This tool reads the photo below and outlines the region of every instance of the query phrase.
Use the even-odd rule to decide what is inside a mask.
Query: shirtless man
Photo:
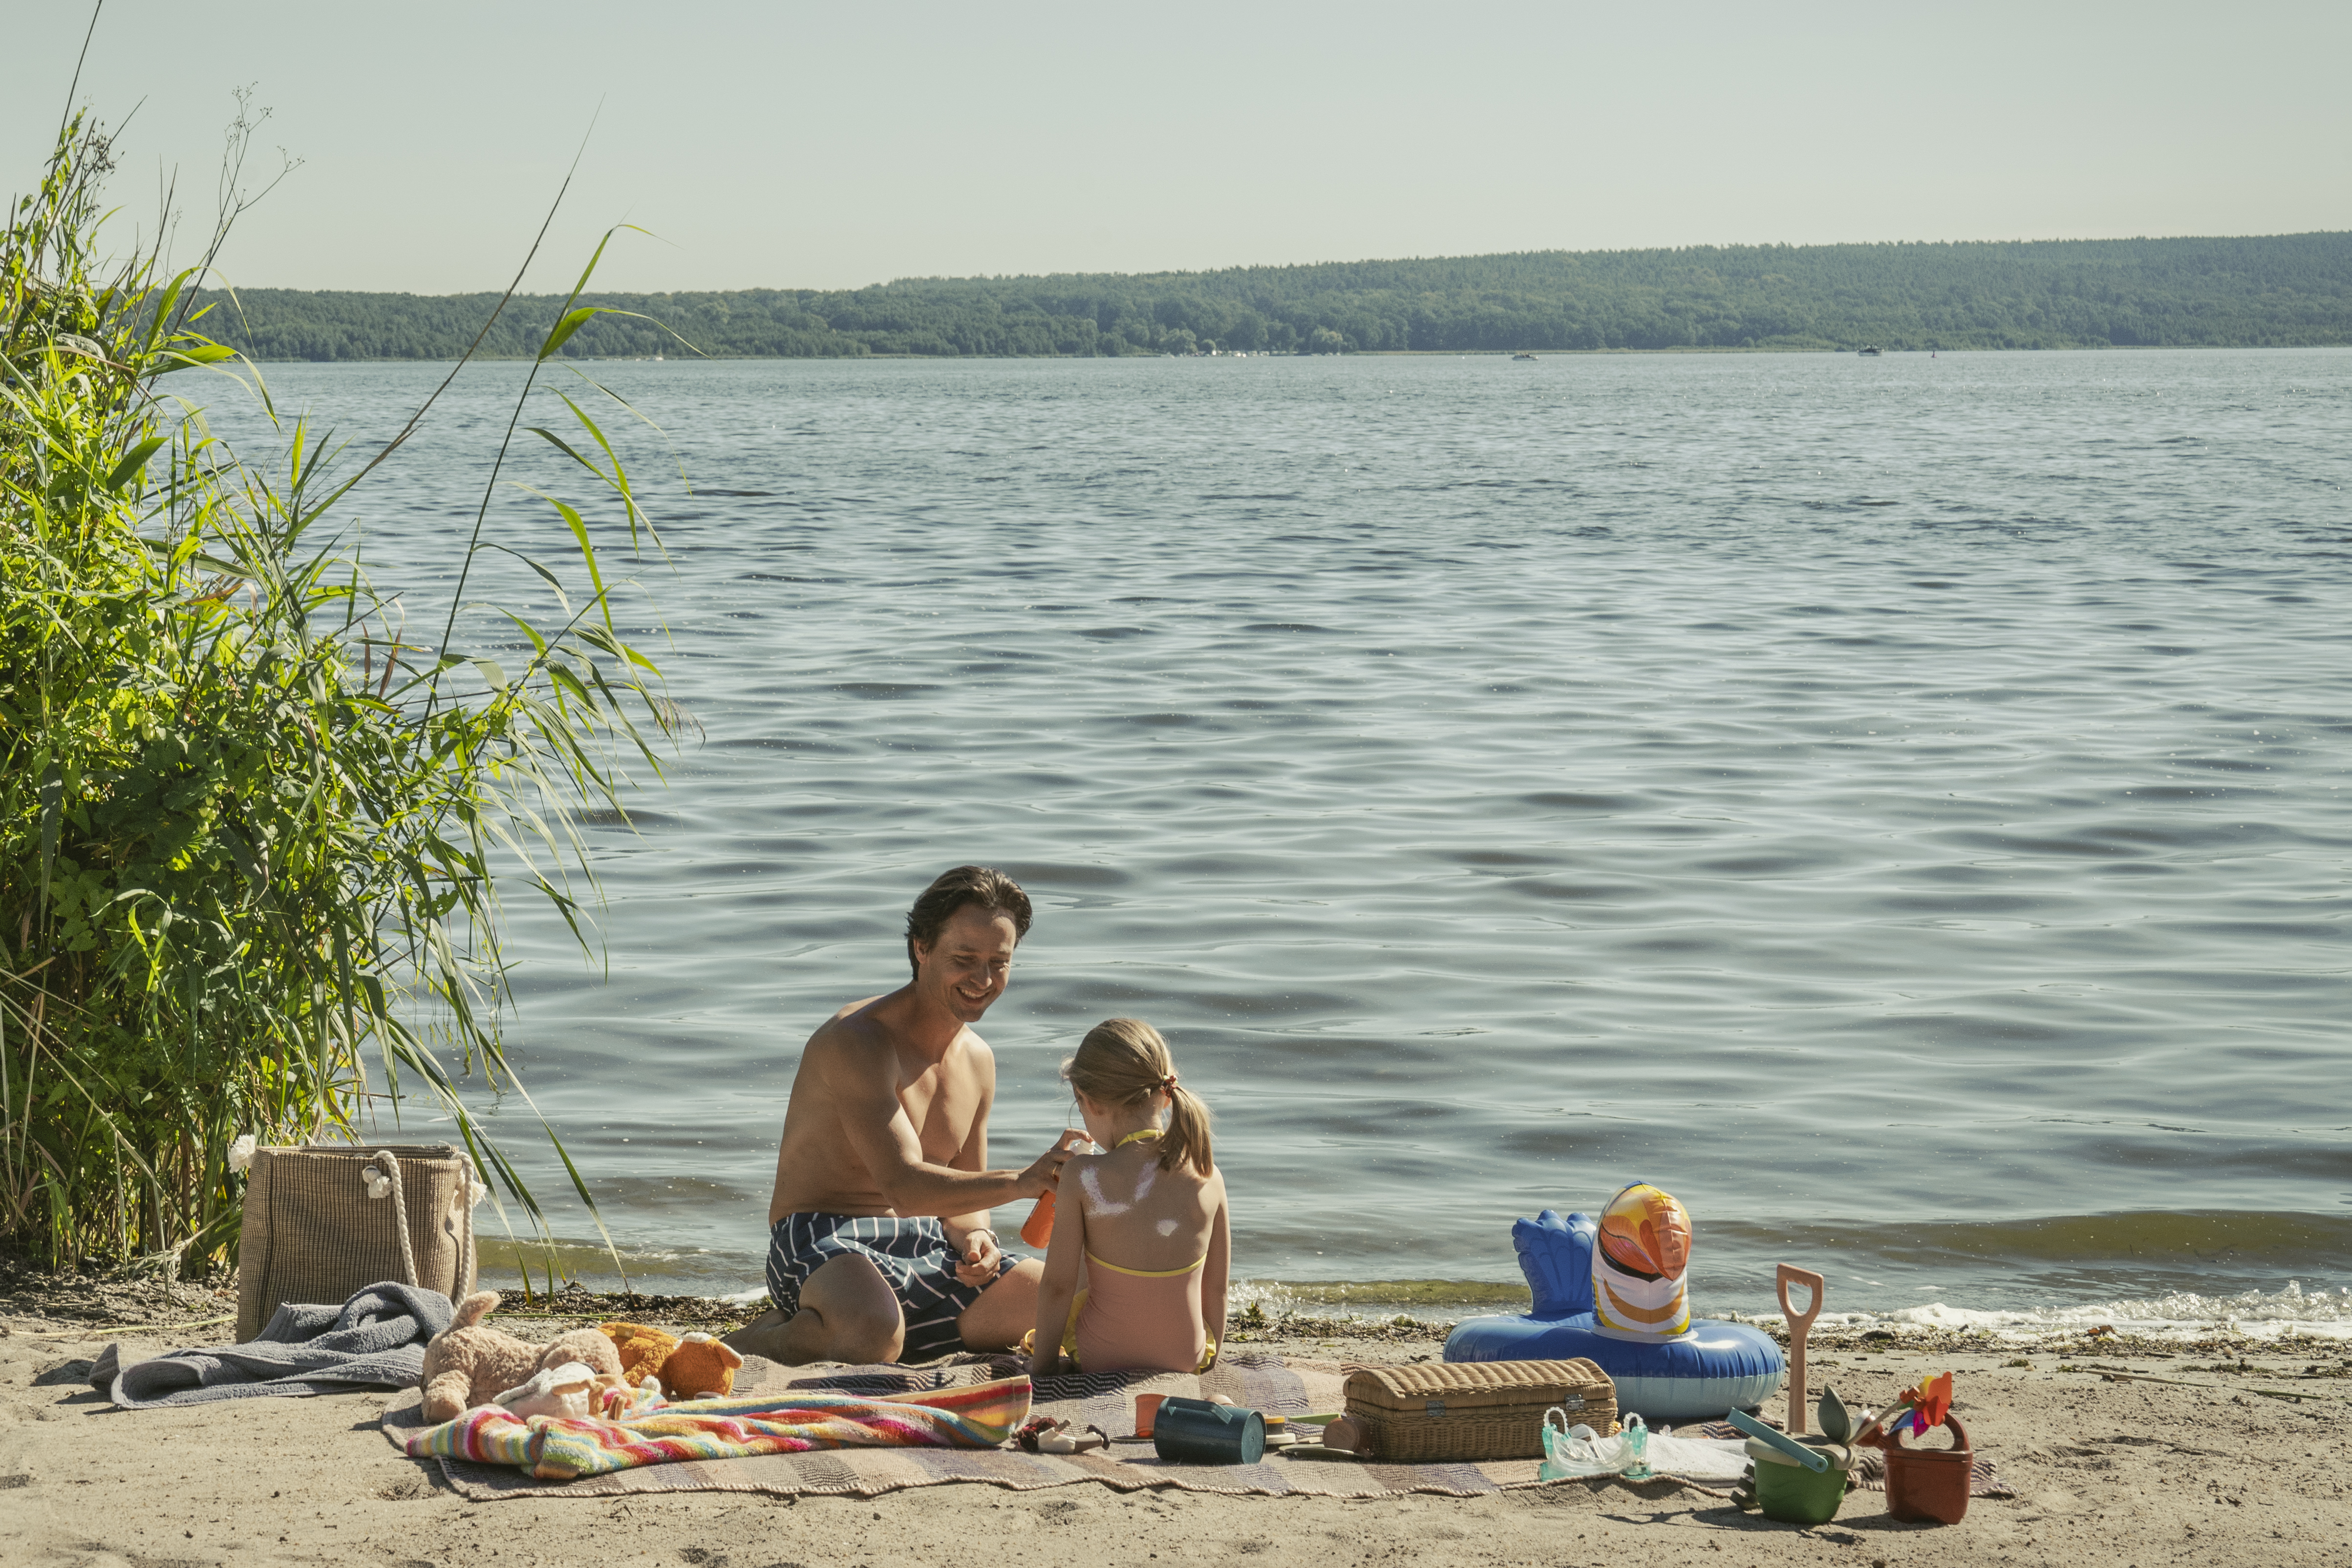
[[[1015,946],[1031,924],[1031,902],[1011,878],[969,865],[943,873],[917,900],[907,920],[907,946],[914,978],[905,988],[842,1007],[806,1043],[787,1108],[768,1217],[772,1233],[765,1273],[775,1309],[726,1338],[736,1349],[792,1365],[823,1359],[861,1363],[928,1360],[960,1349],[1004,1350],[1034,1323],[1041,1263],[1006,1259],[989,1224],[992,1207],[1034,1197],[1055,1185],[1067,1151],[1057,1145],[1024,1171],[988,1169],[987,1121],[996,1085],[992,1052],[970,1027],[1005,990]]]

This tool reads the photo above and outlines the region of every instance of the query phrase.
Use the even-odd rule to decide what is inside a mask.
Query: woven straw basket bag
[[[471,1161],[460,1149],[446,1143],[433,1145],[263,1147],[256,1150],[248,1178],[240,1236],[237,1340],[253,1341],[282,1303],[340,1303],[366,1286],[392,1280],[440,1291],[457,1302],[475,1289],[476,1252],[471,1216],[478,1183]]]
[[[1591,1360],[1577,1360],[1418,1364],[1356,1368],[1345,1382],[1347,1413],[1362,1423],[1371,1456],[1390,1463],[1441,1463],[1541,1458],[1544,1412],[1559,1405],[1571,1418],[1605,1434],[1617,1416],[1613,1382]]]

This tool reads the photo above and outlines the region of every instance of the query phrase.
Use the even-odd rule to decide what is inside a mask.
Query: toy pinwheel
[[[1882,1436],[1892,1439],[1907,1423],[1915,1437],[1943,1424],[1953,1400],[1953,1374],[1948,1371],[1905,1390],[1884,1414],[1867,1415],[1853,1440],[1857,1445],[1876,1442]]]
[[[1921,1435],[1943,1423],[1951,1405],[1953,1394],[1953,1373],[1947,1372],[1904,1392],[1902,1401],[1910,1407],[1910,1420],[1913,1436]]]

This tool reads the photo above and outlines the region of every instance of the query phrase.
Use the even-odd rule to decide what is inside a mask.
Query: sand
[[[1817,1345],[1810,1369],[1853,1403],[1876,1404],[1927,1373],[1956,1369],[1964,1422],[2021,1499],[1975,1501],[1958,1527],[1903,1526],[1886,1517],[1883,1493],[1853,1492],[1834,1522],[1807,1531],[1740,1513],[1718,1498],[1677,1485],[1578,1482],[1486,1498],[1341,1500],[1112,1492],[1091,1483],[1023,1494],[974,1484],[935,1487],[864,1500],[703,1494],[471,1504],[450,1491],[433,1465],[402,1458],[376,1430],[382,1412],[414,1396],[373,1393],[147,1412],[115,1411],[82,1382],[89,1360],[110,1338],[147,1354],[226,1331],[98,1336],[67,1321],[167,1311],[180,1321],[233,1310],[233,1299],[181,1287],[168,1300],[92,1289],[0,1297],[0,1564],[228,1564],[687,1563],[707,1568],[969,1563],[1208,1563],[1253,1557],[1314,1564],[1826,1563],[2352,1563],[2352,1447],[2344,1435],[2352,1395],[2341,1343],[2214,1340],[2191,1348],[2137,1342]],[[1435,1353],[1426,1331],[1320,1327],[1291,1320],[1263,1342],[1297,1356],[1395,1362]],[[2202,1390],[2105,1379],[2097,1368],[2126,1369],[2215,1385]],[[550,1336],[563,1321],[500,1316],[527,1339]],[[2260,1396],[2258,1386],[2303,1394],[2299,1402]]]

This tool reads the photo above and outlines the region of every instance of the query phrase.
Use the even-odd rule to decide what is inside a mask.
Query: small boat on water
[[[1514,361],[1534,361],[1538,356],[1529,352],[1517,352],[1511,356]]]
[[[1857,351],[1859,357],[1880,357],[1883,352],[1880,347],[1874,345],[1866,345]]]

